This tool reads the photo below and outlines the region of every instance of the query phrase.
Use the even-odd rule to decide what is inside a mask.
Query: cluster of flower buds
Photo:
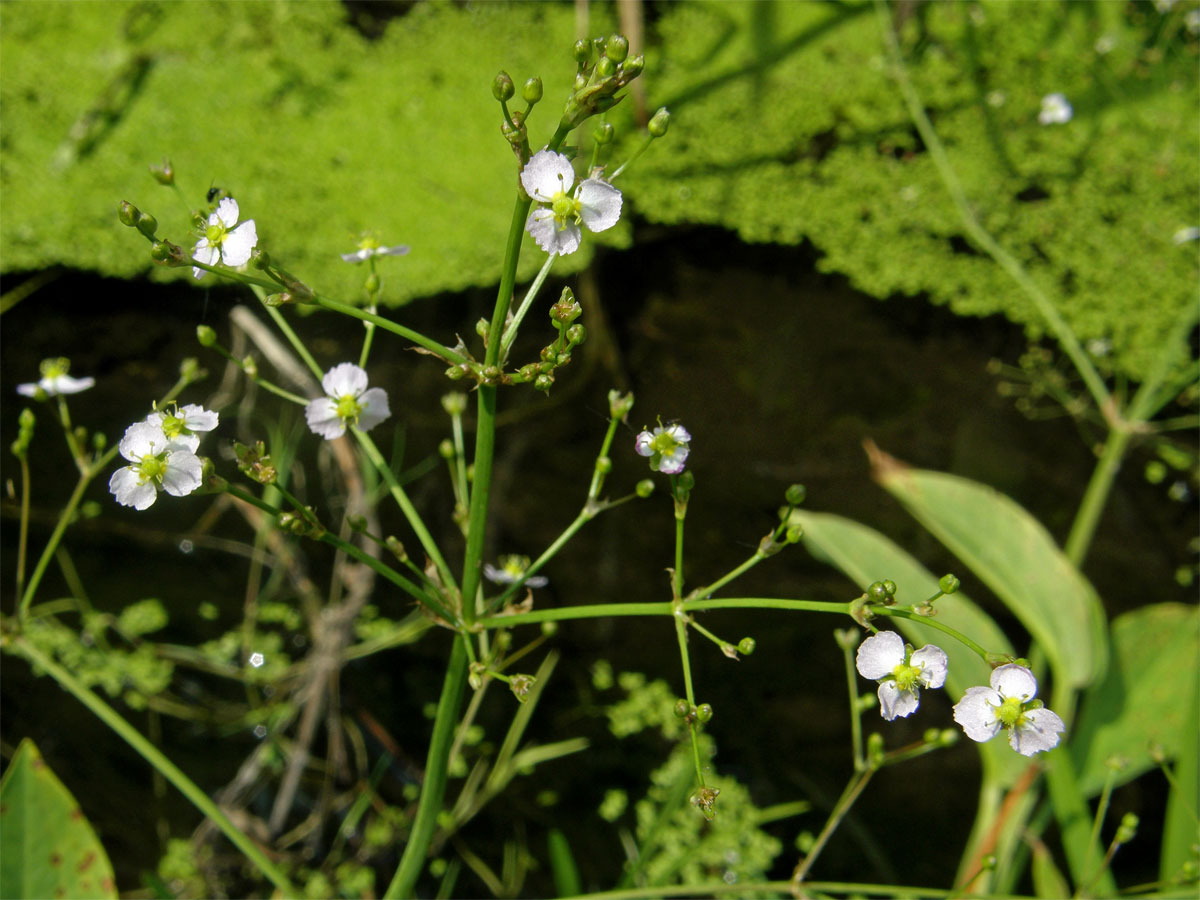
[[[573,129],[588,118],[611,108],[620,100],[614,95],[642,73],[644,66],[643,55],[629,56],[629,41],[622,35],[615,33],[606,38],[583,39],[576,42],[574,52],[577,68],[573,91],[566,104],[560,128]]]
[[[570,363],[573,349],[586,339],[586,328],[575,320],[583,313],[570,288],[564,288],[559,300],[550,309],[551,322],[558,334],[554,341],[542,348],[539,354],[539,361],[522,366],[511,379],[513,383],[532,382],[535,388],[548,393],[555,380],[554,371]]]
[[[247,477],[262,484],[270,484],[275,482],[277,478],[277,471],[270,457],[266,452],[264,441],[259,441],[252,447],[236,441],[234,445],[239,470]]]

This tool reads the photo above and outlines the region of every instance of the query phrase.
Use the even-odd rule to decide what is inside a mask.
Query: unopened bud
[[[954,574],[946,574],[939,581],[939,588],[943,594],[952,594],[958,591],[960,587],[960,581]]]
[[[686,700],[682,699],[678,699],[674,705],[673,710],[673,714],[678,718],[682,719],[687,717],[690,713],[690,707]]]
[[[549,391],[555,380],[552,374],[547,373],[543,373],[538,375],[534,382],[535,389],[545,392]]]
[[[450,460],[454,458],[456,454],[453,442],[448,438],[442,440],[439,444],[438,451],[439,455],[445,460]]]
[[[365,531],[367,527],[367,521],[365,516],[359,515],[348,516],[346,520],[348,526],[352,531],[361,533]]]
[[[627,83],[640,75],[644,68],[644,58],[642,54],[638,54],[625,60],[621,66],[622,79]]]
[[[595,69],[596,77],[601,80],[609,79],[616,74],[617,65],[613,60],[605,56],[600,58],[597,63]]]
[[[785,493],[785,497],[788,504],[792,506],[798,506],[802,504],[806,497],[806,489],[804,485],[800,484],[792,484],[787,489]]]
[[[168,159],[164,158],[162,164],[158,166],[151,165],[149,168],[150,173],[159,184],[166,186],[174,185],[175,179],[175,173],[172,164]]]
[[[467,402],[467,396],[460,392],[451,392],[442,396],[441,403],[446,413],[452,416],[460,415],[465,411]]]
[[[122,201],[118,207],[118,216],[121,223],[129,227],[136,227],[137,223],[137,218],[141,211],[127,201]]]
[[[634,395],[631,393],[622,393],[614,389],[608,393],[608,398],[610,414],[613,419],[624,420],[632,408],[634,401]]]
[[[264,301],[265,305],[275,308],[293,303],[295,299],[291,293],[287,292],[279,292],[268,295]]]
[[[366,278],[364,286],[368,294],[374,295],[379,292],[381,285],[381,280],[376,272],[370,272]]]
[[[884,583],[878,581],[872,583],[867,589],[866,593],[869,600],[880,603],[886,603],[890,598]]]
[[[612,469],[612,459],[606,456],[602,456],[597,458],[595,465],[595,470],[601,474],[606,475],[610,473]]]
[[[670,122],[670,113],[665,107],[661,107],[651,118],[647,125],[647,129],[650,135],[655,138],[659,138],[663,136],[667,133]]]
[[[199,343],[205,347],[211,347],[215,345],[217,341],[217,335],[215,331],[212,327],[205,325],[199,325],[196,329],[196,336]]]
[[[602,145],[611,143],[614,139],[615,135],[615,130],[611,123],[604,121],[598,121],[595,126],[593,132],[593,138],[596,143]]]
[[[629,45],[628,39],[623,35],[615,33],[608,37],[605,46],[605,55],[610,59],[617,63],[623,62],[628,55]]]
[[[580,323],[575,323],[568,328],[566,332],[567,339],[570,345],[574,346],[583,343],[586,338],[586,327]]]
[[[756,640],[750,637],[744,637],[739,642],[737,646],[738,652],[745,656],[752,655],[756,648]]]
[[[575,42],[573,49],[573,56],[578,65],[584,65],[590,61],[592,54],[592,44],[590,40],[585,39],[581,39]]]
[[[511,77],[505,71],[500,71],[494,78],[492,84],[492,92],[495,99],[502,102],[512,98],[515,92],[514,84]]]
[[[696,710],[696,715],[697,719],[701,724],[705,724],[712,719],[714,713],[711,705],[707,703],[703,703],[698,706]]]
[[[540,77],[534,76],[529,79],[524,83],[522,91],[523,98],[527,103],[531,105],[535,104],[541,100],[543,96],[543,85]]]
[[[645,479],[638,482],[635,488],[635,492],[638,497],[642,499],[646,499],[652,495],[655,489],[655,483],[650,479]]]
[[[790,544],[798,543],[802,538],[804,533],[802,528],[799,526],[790,526],[785,533],[785,541]]]
[[[399,561],[403,562],[408,558],[404,546],[400,540],[393,535],[389,535],[385,539],[384,543],[387,548]]]
[[[485,344],[487,343],[488,335],[490,327],[489,321],[485,318],[481,317],[476,321],[475,330],[478,336],[482,338]]]
[[[898,589],[896,583],[889,579],[883,581],[884,589],[889,597],[894,597]]]
[[[157,221],[155,217],[147,213],[139,212],[136,218],[136,227],[142,234],[148,238],[153,239],[157,230]]]
[[[250,253],[250,263],[257,269],[268,269],[271,265],[271,254],[259,247],[255,247]]]

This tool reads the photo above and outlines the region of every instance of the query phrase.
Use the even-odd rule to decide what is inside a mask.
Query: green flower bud
[[[898,589],[896,583],[890,579],[883,581],[883,585],[888,597],[894,597]]]
[[[557,358],[557,351],[553,345],[549,345],[539,350],[539,357],[543,363],[551,363]],[[546,371],[544,368],[542,371]]]
[[[535,389],[545,392],[549,391],[554,382],[553,374],[543,373],[538,375],[534,382]]]
[[[615,33],[608,37],[605,46],[605,55],[610,59],[617,63],[623,62],[628,55],[629,45],[628,39],[623,35]]]
[[[611,458],[606,456],[602,456],[597,458],[595,465],[595,470],[604,476],[611,472],[613,464]]]
[[[257,377],[258,373],[257,364],[253,356],[247,355],[241,362],[244,373],[251,378]]]
[[[694,475],[690,469],[680,474],[677,482],[680,489],[685,492],[689,492],[694,489],[695,481]]]
[[[880,603],[886,603],[890,597],[884,584],[878,581],[871,584],[867,589],[866,593],[869,600]]]
[[[293,303],[295,300],[294,296],[288,292],[279,292],[268,295],[263,302],[269,307],[276,308]]]
[[[698,706],[696,710],[696,716],[698,721],[702,724],[704,724],[711,720],[713,716],[713,709],[711,705],[707,703],[703,703]]]
[[[586,327],[580,323],[575,323],[568,328],[566,332],[567,339],[570,345],[574,346],[583,343],[586,338]]]
[[[745,656],[752,655],[756,648],[756,640],[750,637],[744,637],[739,642],[737,646],[738,652]]]
[[[682,699],[678,699],[674,705],[673,710],[673,714],[678,718],[686,718],[690,713],[690,707],[686,700]]]
[[[154,176],[154,180],[163,185],[171,185],[175,183],[175,167],[171,165],[171,161],[164,156],[161,166],[150,166],[150,174]]]
[[[359,515],[348,516],[346,521],[349,528],[354,532],[360,533],[365,531],[368,523],[365,516]]]
[[[451,440],[447,438],[442,440],[439,445],[438,452],[441,457],[446,460],[452,460],[455,456],[455,448]]]
[[[624,420],[632,408],[634,401],[634,395],[631,393],[622,393],[614,389],[608,393],[608,399],[611,418]]]
[[[551,636],[557,633],[558,627],[558,623],[552,621],[542,622],[540,630],[544,636]]]
[[[604,121],[600,121],[596,123],[593,132],[593,138],[597,144],[603,145],[611,143],[614,139],[615,135],[615,130],[610,122]]]
[[[802,528],[799,526],[790,526],[785,533],[785,539],[787,543],[791,544],[799,542],[802,538],[804,533]]]
[[[27,408],[23,408],[19,414],[18,419],[18,423],[21,431],[25,431],[32,430],[35,424],[36,420],[35,416],[31,409]]]
[[[453,381],[461,380],[466,377],[468,373],[462,367],[456,366],[451,366],[444,372],[447,378]]]
[[[485,366],[481,374],[486,383],[492,384],[497,383],[502,375],[502,371],[499,366],[495,365]]]
[[[613,60],[607,57],[601,57],[598,61],[595,68],[595,73],[598,80],[605,80],[611,78],[616,74],[617,66]]]
[[[475,330],[478,336],[482,338],[485,344],[487,343],[488,335],[490,327],[489,321],[485,318],[482,317],[476,321]]]
[[[667,133],[670,122],[670,113],[665,107],[661,107],[651,118],[647,125],[647,129],[650,135],[655,138],[663,137]]]
[[[379,292],[381,285],[381,281],[377,273],[371,271],[368,275],[365,281],[365,289],[369,295],[374,295]]]
[[[441,403],[446,413],[452,416],[456,415],[460,415],[465,411],[467,403],[467,396],[460,392],[450,392],[442,396]]]
[[[212,327],[205,325],[199,325],[196,329],[196,336],[199,343],[205,347],[211,347],[215,345],[217,341],[217,335],[215,331]]]
[[[502,102],[506,101],[514,96],[515,90],[514,84],[512,79],[507,73],[502,70],[494,78],[492,84],[492,92],[495,99]]]
[[[148,238],[153,239],[157,230],[158,223],[155,217],[147,213],[139,212],[136,218],[136,227],[142,234]]]
[[[641,53],[624,61],[621,66],[622,81],[627,83],[640,75],[644,68],[644,58]]]
[[[638,482],[635,488],[635,493],[639,498],[644,499],[649,497],[653,494],[655,487],[654,482],[650,479],[645,479]]]
[[[268,252],[260,248],[255,247],[251,253],[251,264],[256,268],[260,270],[266,270],[271,265],[271,259]]]
[[[129,227],[137,227],[137,219],[140,214],[140,210],[127,201],[122,201],[118,207],[118,217],[121,223]]]
[[[785,493],[785,497],[788,504],[792,506],[798,506],[802,504],[806,497],[806,489],[804,485],[800,484],[792,484],[787,489]]]
[[[102,453],[107,447],[107,435],[101,432],[95,432],[92,436],[92,445],[94,450],[98,453]]]
[[[592,54],[592,44],[590,40],[585,39],[581,39],[575,42],[573,49],[573,56],[578,65],[585,65],[590,61]]]
[[[556,367],[561,367],[570,363],[571,355],[569,351],[562,351],[555,356],[555,363]]]
[[[531,105],[535,104],[541,100],[543,96],[543,85],[540,77],[535,76],[530,78],[524,83],[522,92],[524,100]]]
[[[388,535],[385,539],[384,543],[387,548],[397,559],[402,562],[408,558],[404,546],[400,540],[393,535]]]
[[[952,594],[958,591],[960,586],[960,581],[954,574],[946,574],[939,581],[939,588],[943,594]]]
[[[93,500],[82,503],[80,507],[80,514],[83,519],[94,519],[102,515],[104,507],[98,502]]]

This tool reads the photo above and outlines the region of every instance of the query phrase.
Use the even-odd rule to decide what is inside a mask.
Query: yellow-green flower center
[[[1020,699],[1015,697],[1005,698],[996,711],[996,717],[1004,728],[1011,728],[1020,725],[1024,717],[1023,705]]]
[[[551,208],[557,225],[561,229],[568,223],[579,224],[581,220],[581,202],[560,190],[554,196],[551,202]]]
[[[135,467],[140,477],[140,483],[144,484],[149,482],[160,483],[167,467],[164,459],[146,454]]]
[[[896,684],[897,688],[903,691],[910,690],[920,683],[921,667],[901,663],[895,667],[892,674]]]
[[[226,228],[224,224],[219,221],[214,224],[210,224],[206,226],[204,234],[205,238],[210,246],[218,246],[223,242],[226,232]]]
[[[337,415],[345,422],[349,424],[354,424],[357,420],[363,409],[362,405],[358,402],[354,395],[347,394],[337,400],[336,409]]]
[[[182,434],[186,433],[185,423],[185,419],[174,415],[164,414],[162,422],[162,429],[164,433],[169,439],[178,437]]]
[[[663,431],[654,435],[650,442],[650,447],[654,452],[668,457],[673,456],[679,443],[669,431]]]
[[[45,377],[51,379],[66,375],[69,370],[69,360],[65,358],[57,358],[51,359],[43,360],[39,366],[41,374]]]

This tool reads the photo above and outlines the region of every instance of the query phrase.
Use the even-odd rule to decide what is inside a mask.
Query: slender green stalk
[[[853,765],[856,772],[862,772],[865,768],[865,760],[863,749],[861,714],[861,709],[858,702],[859,698],[857,674],[854,660],[851,653],[851,645],[838,639],[843,651],[845,675],[846,674],[851,710],[852,746]]]
[[[707,598],[767,557],[760,551],[756,551],[754,555],[734,569],[711,584],[703,586],[692,591],[690,596],[701,598]]]
[[[677,640],[679,648],[683,673],[685,689],[685,695],[689,709],[694,710],[696,705],[690,668],[690,660],[688,652],[688,637],[685,621],[681,615],[677,614],[673,616]],[[689,730],[697,781],[700,787],[704,787],[705,783],[699,747],[698,724],[693,718],[689,718]]]
[[[831,836],[867,785],[877,769],[870,767],[863,771],[855,774],[836,804],[824,826],[810,850],[797,866],[792,877],[792,885],[797,887],[801,884]]]
[[[327,309],[374,324],[378,327],[405,338],[428,350],[436,356],[456,365],[464,365],[470,363],[466,357],[454,350],[441,344],[414,330],[388,319],[355,306],[314,294],[313,302]]]
[[[701,884],[638,887],[629,889],[598,892],[567,898],[563,900],[642,900],[642,898],[701,897],[737,894],[748,896],[762,895],[776,897],[794,897],[794,883],[790,881],[766,882],[742,882],[728,883],[719,881]],[[835,893],[851,895],[890,895],[900,897],[944,898],[956,896],[951,890],[900,885],[881,885],[865,883],[811,881],[805,883],[805,887],[816,894]],[[1011,900],[1020,900],[1014,896]]]
[[[555,255],[548,255],[547,260],[530,286],[516,312],[508,323],[502,338],[498,359],[502,362],[507,360],[509,352],[518,332],[519,328],[533,301],[547,277],[555,259]]]
[[[75,513],[92,478],[89,474],[82,474],[61,513],[53,531],[36,564],[19,602],[17,613],[18,621],[23,625],[27,619],[28,611],[34,595],[67,527],[74,518]]]
[[[1115,767],[1110,767],[1099,799],[1094,817],[1091,835],[1083,865],[1085,871],[1089,869],[1091,865],[1094,848],[1099,846],[1101,829],[1107,814],[1118,771]]]
[[[1065,556],[1077,567],[1082,565],[1092,541],[1126,451],[1133,434],[1124,428],[1110,428],[1101,455],[1094,469],[1074,519],[1064,549]]]
[[[169,781],[204,815],[212,821],[264,876],[286,897],[297,896],[297,892],[288,879],[247,835],[237,828],[224,812],[184,773],[135,728],[101,698],[24,637],[17,637],[12,641],[11,649],[42,669],[114,731],[155,769]]]
[[[387,483],[389,491],[401,510],[424,550],[436,567],[446,587],[452,590],[457,583],[438,546],[392,470],[368,434],[355,426],[351,430],[374,467]]]
[[[426,856],[441,810],[445,792],[449,754],[467,681],[467,637],[456,636],[447,669],[434,723],[434,729],[428,751],[424,779],[416,816],[398,868],[384,895],[385,900],[413,897],[416,882],[425,865]]]
[[[772,598],[716,598],[703,600],[683,600],[677,605],[670,601],[597,604],[538,610],[526,613],[496,615],[479,619],[475,624],[476,629],[508,628],[517,625],[590,618],[673,615],[676,608],[686,612],[714,609],[781,609],[795,611],[821,612],[848,615],[851,607],[847,603],[795,600]]]
[[[20,597],[23,591],[27,558],[30,510],[31,479],[26,450],[19,457],[22,484],[21,491],[18,550],[16,569],[16,594]]]
[[[988,651],[980,645],[955,629],[930,616],[921,615],[907,609],[883,607],[872,607],[872,611],[879,615],[904,618],[938,630],[954,638],[978,654],[983,660],[988,661],[989,657]]]

